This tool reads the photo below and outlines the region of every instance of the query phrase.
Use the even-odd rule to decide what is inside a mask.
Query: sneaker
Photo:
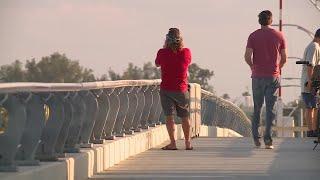
[[[256,148],[260,148],[261,146],[260,140],[258,139],[254,139],[254,143]]]
[[[317,133],[316,132],[311,130],[312,131],[307,131],[307,137],[317,137]]]
[[[265,149],[274,149],[273,145],[265,145]]]

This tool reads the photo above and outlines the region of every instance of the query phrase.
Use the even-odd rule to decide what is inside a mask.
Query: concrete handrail
[[[71,91],[92,90],[94,89],[113,88],[129,86],[156,85],[159,85],[161,81],[160,79],[155,79],[157,80],[129,80],[107,81],[88,82],[84,83],[43,83],[29,82],[7,83],[0,83],[0,93],[26,92],[48,92]]]

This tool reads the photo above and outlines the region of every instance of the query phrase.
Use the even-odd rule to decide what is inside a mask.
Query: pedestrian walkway
[[[195,150],[191,151],[184,150],[183,141],[178,141],[178,151],[164,151],[159,148],[155,148],[130,158],[111,168],[90,178],[90,180],[117,179],[246,179],[274,179],[279,179],[283,180],[288,179],[301,179],[305,180],[310,179],[315,180],[320,178],[320,149],[313,151],[312,149],[314,145],[312,139],[280,138],[274,139],[274,143],[275,149],[269,150],[262,148],[258,149],[254,148],[250,138],[198,138],[193,141]]]

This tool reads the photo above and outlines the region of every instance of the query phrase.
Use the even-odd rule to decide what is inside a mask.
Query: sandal
[[[167,145],[161,148],[163,150],[179,150],[175,147],[170,147],[170,145]]]
[[[192,145],[191,147],[186,148],[185,150],[193,150],[194,149]]]

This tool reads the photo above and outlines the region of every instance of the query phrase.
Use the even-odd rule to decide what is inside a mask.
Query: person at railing
[[[307,136],[310,137],[316,137],[317,135],[317,113],[316,106],[317,108],[316,92],[312,93],[311,88],[312,90],[311,84],[312,86],[312,78],[316,76],[320,76],[319,74],[320,72],[314,72],[315,66],[320,65],[320,30],[319,28],[316,32],[316,33],[312,42],[308,44],[308,45],[305,49],[303,57],[303,61],[307,61],[309,65],[303,65],[301,76],[301,88],[302,98],[305,104],[306,109],[305,113],[305,117],[307,121],[308,127]]]
[[[162,108],[164,113],[166,117],[166,125],[167,129],[170,139],[170,143],[161,149],[166,150],[177,150],[174,134],[175,134],[175,130],[174,113],[176,112],[178,117],[180,117],[182,121],[182,126],[185,138],[185,142],[186,150],[192,150],[193,148],[191,144],[190,132],[189,109],[189,103],[188,82],[187,77],[188,67],[191,62],[191,53],[190,49],[183,47],[183,40],[181,36],[180,32],[178,28],[170,28],[166,36],[165,42],[163,48],[158,50],[155,62],[156,66],[161,68],[161,77],[162,81],[160,87],[160,95]]]
[[[251,33],[248,39],[245,54],[245,60],[252,72],[252,86],[254,106],[254,112],[252,122],[252,129],[253,139],[256,147],[261,147],[260,136],[258,130],[260,123],[261,109],[265,98],[266,106],[266,123],[264,137],[265,147],[268,149],[273,149],[271,131],[272,122],[275,118],[274,106],[277,99],[280,85],[280,70],[286,62],[286,42],[282,33],[270,27],[272,23],[272,14],[269,10],[265,10],[258,15],[261,28]]]

